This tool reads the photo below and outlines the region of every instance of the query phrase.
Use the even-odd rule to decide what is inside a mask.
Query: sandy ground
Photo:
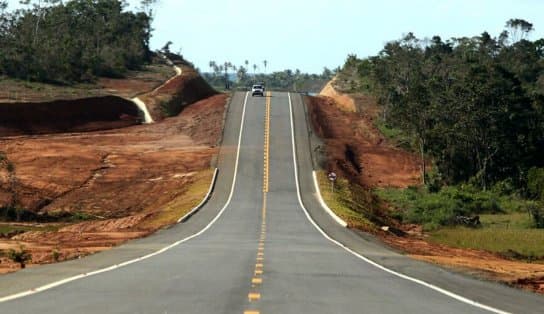
[[[161,207],[182,197],[201,172],[208,171],[218,150],[217,145],[220,138],[227,95],[219,94],[188,105],[178,117],[167,118],[159,123],[134,126],[114,130],[83,133],[70,133],[0,138],[0,151],[4,152],[6,158],[0,166],[0,207],[15,202],[21,207],[36,213],[53,215],[59,213],[83,214],[93,219],[76,224],[37,224],[41,227],[53,225],[56,231],[30,231],[17,235],[0,236],[0,251],[23,246],[32,253],[31,265],[75,258],[106,249],[128,240],[146,235],[161,227],[149,223],[157,214]],[[13,271],[20,268],[3,256],[0,260],[0,273]],[[132,89],[143,86],[123,82],[124,93],[130,94]],[[7,162],[13,165],[13,171],[7,171]]]
[[[321,96],[308,98],[309,112],[314,129],[326,142],[327,166],[329,171],[333,171],[367,188],[382,187],[404,187],[420,184],[420,161],[416,155],[391,146],[374,126],[373,121],[380,112],[375,100],[365,95],[348,95],[337,92],[331,83],[324,88]],[[377,234],[385,243],[408,254],[413,258],[449,267],[490,280],[502,282],[528,290],[544,293],[544,264],[509,260],[496,254],[483,251],[453,248],[427,242],[420,226],[410,225],[396,225],[405,232],[406,236],[396,236],[391,233],[381,232]]]

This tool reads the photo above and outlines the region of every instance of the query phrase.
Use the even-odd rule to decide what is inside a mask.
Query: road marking
[[[271,94],[270,92],[266,92],[265,116],[264,137],[264,159],[263,192],[268,192],[269,186],[269,152],[270,130],[270,108],[271,102],[270,98]]]
[[[248,295],[248,299],[250,302],[258,300],[260,300],[261,296],[261,294],[259,293],[249,293]]]
[[[256,288],[256,286],[262,284],[263,279],[260,277],[263,273],[263,269],[264,243],[266,232],[266,227],[267,195],[269,187],[269,152],[270,130],[270,92],[266,92],[266,101],[264,123],[265,124],[264,129],[263,166],[263,188],[262,209],[261,214],[262,218],[260,240],[258,245],[256,263],[254,272],[254,276],[251,281],[252,285],[252,288]],[[249,302],[261,300],[261,293],[252,291],[248,295]],[[245,311],[244,314],[250,314],[259,313],[258,311]]]
[[[224,206],[208,225],[198,232],[190,236],[166,246],[159,250],[141,257],[140,257],[91,272],[80,274],[53,282],[30,290],[10,295],[0,298],[0,303],[28,296],[48,290],[58,286],[66,284],[73,281],[107,272],[130,265],[163,253],[169,250],[202,234],[210,228],[222,215],[232,200],[234,193],[237,175],[242,137],[243,134],[245,114],[249,92],[247,92],[244,100],[239,134],[238,139],[238,144],[234,169],[234,172],[231,189],[228,199]]]
[[[288,92],[288,97],[290,116],[290,122],[292,142],[292,148],[293,156],[295,181],[297,192],[298,201],[307,218],[314,227],[327,239],[358,258],[373,266],[390,274],[415,283],[457,300],[466,304],[498,314],[510,314],[510,313],[478,302],[467,298],[416,278],[400,273],[381,265],[362,255],[361,255],[338,241],[332,238],[314,221],[305,207],[302,201],[298,176],[295,138],[294,133],[293,114],[291,96]]]

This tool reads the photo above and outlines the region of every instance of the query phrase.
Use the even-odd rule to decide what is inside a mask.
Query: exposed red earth
[[[315,131],[325,141],[327,160],[327,171],[333,171],[355,183],[369,189],[380,187],[394,187],[403,188],[420,183],[420,161],[417,155],[400,149],[389,143],[374,125],[374,120],[379,114],[379,108],[375,100],[371,97],[359,94],[344,94],[336,90],[333,84],[328,84],[320,96],[308,98],[307,102],[312,125]],[[428,242],[420,226],[395,224],[394,227],[403,229],[405,236],[399,236],[379,230],[372,230],[382,241],[395,248],[408,254],[413,258],[449,267],[487,279],[501,282],[544,294],[544,265],[507,259],[497,254],[484,251],[453,248]]]
[[[4,158],[0,163],[0,207],[15,204],[45,221],[53,217],[68,217],[81,221],[75,224],[69,219],[50,222],[0,223],[0,228],[31,230],[0,234],[0,250],[19,249],[21,245],[33,255],[29,266],[78,257],[106,249],[131,239],[144,236],[172,222],[199,201],[202,196],[186,192],[196,184],[205,186],[204,193],[210,181],[212,160],[218,151],[217,144],[221,135],[224,111],[228,96],[216,93],[192,71],[187,71],[161,88],[149,91],[148,101],[159,95],[184,102],[185,109],[178,115],[170,118],[161,117],[160,122],[153,124],[135,125],[134,110],[122,104],[120,111],[107,103],[106,115],[112,112],[118,119],[105,120],[95,107],[106,104],[100,100],[84,106],[91,115],[77,123],[72,122],[68,127],[60,112],[58,119],[48,110],[40,109],[48,119],[39,118],[40,123],[28,123],[35,129],[21,128],[15,114],[10,127],[0,130],[0,150]],[[5,257],[0,257],[0,273],[15,271],[20,267]],[[131,94],[130,83],[115,79],[114,85],[124,86],[124,93]],[[71,109],[77,111],[79,101],[74,101]],[[50,104],[42,104],[44,108],[56,109]]]

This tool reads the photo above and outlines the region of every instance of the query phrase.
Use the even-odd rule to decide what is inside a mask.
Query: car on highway
[[[264,96],[264,92],[265,90],[264,85],[260,84],[256,84],[252,86],[252,96],[258,95],[263,96]]]

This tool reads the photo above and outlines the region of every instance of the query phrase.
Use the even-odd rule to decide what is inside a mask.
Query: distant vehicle
[[[264,96],[264,92],[265,90],[264,85],[260,84],[256,84],[252,86],[252,96],[258,95],[263,96]]]

